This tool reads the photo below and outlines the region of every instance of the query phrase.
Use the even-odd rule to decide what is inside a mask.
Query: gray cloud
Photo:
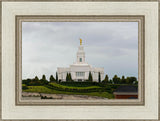
[[[79,44],[79,38],[82,38],[84,47],[86,54],[86,61],[93,66],[98,67],[104,67],[105,72],[111,78],[116,74],[119,76],[125,75],[126,76],[138,76],[138,22],[23,22],[22,25],[22,66],[23,78],[32,78],[36,76],[41,77],[42,74],[46,74],[48,78],[51,74],[55,75],[57,67],[67,67],[71,64],[76,61],[76,54]]]

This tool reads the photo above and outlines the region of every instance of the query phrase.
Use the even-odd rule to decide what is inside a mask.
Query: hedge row
[[[84,92],[82,93],[93,92],[101,92],[105,91],[105,88],[104,88],[97,86],[83,87],[70,87],[58,84],[54,83],[48,83],[50,84],[46,85],[46,87],[57,90],[61,91],[72,92],[82,92],[80,93]]]
[[[119,86],[124,85],[129,85],[127,84],[107,84],[95,82],[62,82],[59,84],[66,86],[70,86],[78,88],[79,87],[85,87],[94,86],[98,86],[104,89],[102,90],[110,93],[113,93]]]
[[[105,85],[97,82],[60,82],[61,85],[69,86],[76,87],[82,87],[95,86],[103,86]]]

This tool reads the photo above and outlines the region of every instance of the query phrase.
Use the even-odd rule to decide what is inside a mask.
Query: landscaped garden
[[[106,78],[102,81],[98,82],[88,81],[87,80],[83,82],[77,82],[72,80],[64,82],[62,82],[59,80],[54,79],[53,75],[52,77],[51,75],[49,82],[46,78],[44,74],[42,77],[42,79],[38,79],[38,77],[33,78],[35,79],[30,79],[22,80],[22,88],[23,92],[33,92],[49,94],[58,94],[77,95],[84,95],[101,97],[111,99],[115,98],[114,97],[113,92],[121,85],[132,85],[137,86],[137,81],[134,77],[130,78],[128,76],[128,81],[127,78],[122,77],[122,79],[115,76],[112,80],[104,80],[108,78]]]

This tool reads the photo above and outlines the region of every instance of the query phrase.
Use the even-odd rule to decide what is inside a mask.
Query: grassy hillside
[[[72,92],[62,91],[51,88],[44,86],[27,86],[28,89],[22,90],[25,92],[37,92],[41,93],[54,94],[64,94],[75,95],[73,94],[78,95],[82,95],[95,96],[109,98],[109,99],[114,98],[114,95],[110,93],[106,92],[100,92],[102,91],[98,92],[84,92],[86,93],[80,92]],[[94,87],[89,87],[91,88],[95,87],[93,86]],[[56,85],[59,86],[61,85]]]
[[[76,87],[66,86],[55,83],[50,83],[47,85],[45,86],[51,89],[60,90],[58,91],[72,92],[79,92],[83,93],[90,92],[97,92],[101,91],[102,92],[104,88],[97,86],[82,87]]]

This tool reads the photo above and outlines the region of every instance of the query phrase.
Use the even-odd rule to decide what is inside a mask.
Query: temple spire
[[[77,56],[77,63],[80,64],[84,64],[85,62],[85,54],[82,44],[82,40],[83,39],[79,38],[80,42],[80,46],[78,47]]]
[[[80,37],[80,45],[82,45],[82,39]]]

